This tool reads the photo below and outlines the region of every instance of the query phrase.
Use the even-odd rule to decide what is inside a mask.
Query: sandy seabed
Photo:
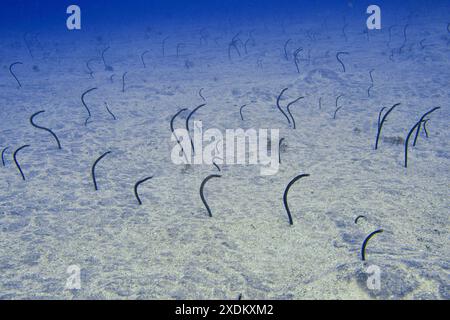
[[[200,33],[201,27],[177,30],[139,29],[106,33],[94,32],[80,36],[30,33],[27,37],[33,55],[32,59],[19,32],[4,33],[0,50],[0,115],[0,148],[10,147],[5,153],[5,166],[0,168],[0,299],[236,299],[241,294],[244,299],[449,299],[449,238],[448,225],[449,149],[448,110],[450,77],[449,40],[445,24],[422,18],[409,25],[406,44],[403,40],[403,23],[392,29],[391,42],[387,28],[364,35],[363,26],[346,28],[347,42],[340,29],[320,24],[252,25],[217,30],[211,27]],[[279,173],[261,177],[259,165],[221,165],[221,178],[209,181],[204,191],[213,215],[210,219],[198,193],[203,178],[218,171],[213,165],[174,165],[170,156],[174,143],[171,139],[170,119],[182,106],[191,110],[204,102],[198,94],[200,88],[207,104],[192,117],[206,128],[277,128],[283,140]],[[416,146],[409,148],[408,168],[404,169],[404,141],[409,130],[425,112],[436,106],[442,107],[431,115],[427,123],[428,139],[422,130]],[[288,88],[281,101],[282,106],[300,96],[306,97],[291,108],[297,127],[293,129],[276,107],[276,98],[283,88]],[[386,119],[378,150],[374,150],[379,109],[401,103]],[[288,181],[302,173],[311,174],[291,187],[288,199],[295,225],[289,225],[282,199]],[[378,265],[381,271],[381,290],[368,290],[366,269],[369,265]],[[81,290],[65,289],[70,264],[81,268]],[[35,123],[53,130],[62,143],[61,151],[49,133],[31,126],[29,116],[40,110],[46,111],[35,118]],[[94,191],[90,166],[105,151],[112,151],[97,166],[98,191]],[[377,229],[385,230],[368,242],[366,262],[361,262],[361,245],[367,235]],[[93,86],[99,88],[84,97],[93,115],[85,127],[86,113],[80,95]],[[23,145],[30,144],[17,155],[27,181],[23,181],[13,159],[13,151]],[[138,189],[143,203],[139,206],[133,192],[134,183],[148,176],[154,176]],[[227,50],[232,37],[238,32],[240,58],[233,48],[230,61]],[[8,66],[17,60],[24,63],[13,67],[22,87],[10,76]],[[350,53],[342,56],[346,73],[334,56],[339,50]],[[175,128],[183,128],[188,111],[175,120]],[[291,52],[300,47],[298,74]],[[106,71],[100,53],[109,46],[104,59],[114,69]],[[342,107],[333,120],[336,96],[342,95],[337,104]],[[371,84],[369,70],[374,70],[370,98],[366,90]],[[114,121],[105,108],[105,101],[118,119]],[[283,45],[289,39],[288,58],[284,57]],[[147,49],[145,69],[139,55]],[[86,64],[89,59],[93,74],[90,78]],[[243,122],[238,108],[245,103]],[[160,42],[167,36],[164,54]],[[125,71],[125,89],[122,93],[122,76]],[[355,224],[356,216],[366,216]]]

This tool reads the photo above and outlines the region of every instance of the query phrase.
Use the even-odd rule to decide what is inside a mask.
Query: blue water
[[[335,16],[337,21],[346,16],[348,20],[361,22],[366,20],[366,8],[372,4],[380,6],[383,13],[383,21],[386,27],[393,24],[401,19],[412,18],[411,13],[415,13],[418,17],[425,16],[433,18],[435,22],[447,23],[446,15],[449,4],[447,0],[437,0],[433,1],[419,0],[402,1],[398,0],[373,2],[356,0],[328,1],[294,1],[252,0],[240,1],[236,0],[180,1],[169,0],[165,1],[108,1],[104,0],[92,1],[50,1],[34,0],[26,1],[2,0],[2,9],[0,15],[0,25],[8,29],[24,28],[22,27],[45,29],[51,27],[56,27],[65,21],[65,12],[67,7],[72,4],[79,5],[82,10],[85,33],[89,31],[89,27],[98,26],[105,26],[119,28],[129,25],[165,24],[182,25],[201,22],[206,25],[212,23],[218,23],[229,19],[243,21],[256,21],[262,19],[278,20],[280,22],[295,19],[299,22],[304,21],[313,21],[322,15]]]

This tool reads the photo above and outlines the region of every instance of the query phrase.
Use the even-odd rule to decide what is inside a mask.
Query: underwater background
[[[238,299],[367,299],[449,299],[449,199],[450,1],[276,1],[272,0],[246,1],[20,1],[0,1],[0,154],[0,299]],[[258,165],[177,165],[170,159],[174,144],[171,126],[178,129],[201,119],[204,129],[280,129],[280,141],[267,141],[280,146],[280,165],[277,174],[262,177]],[[68,5],[81,7],[81,30],[67,30]],[[381,30],[367,30],[368,5],[381,7]],[[380,269],[380,288],[372,289],[367,284],[370,265]],[[203,185],[211,218],[198,191],[209,175],[221,175]],[[295,182],[285,194],[288,184],[301,174],[310,174]],[[286,202],[294,224],[289,224]],[[136,195],[136,183],[150,177],[141,183]]]

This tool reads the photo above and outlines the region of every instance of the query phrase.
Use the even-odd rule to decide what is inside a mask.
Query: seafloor
[[[182,28],[136,28],[79,33],[35,31],[27,34],[3,29],[0,50],[0,148],[4,151],[5,166],[0,169],[0,299],[236,299],[241,293],[243,299],[361,299],[380,298],[403,299],[449,299],[449,129],[450,37],[445,18],[437,19],[417,14],[397,20],[395,27],[364,33],[365,21],[350,22],[342,31],[342,21],[314,22],[243,21],[210,26],[198,25]],[[221,178],[209,181],[204,191],[214,217],[209,217],[199,195],[200,184],[207,175],[219,173],[213,165],[175,166],[170,157],[172,147],[170,118],[182,107],[191,110],[204,102],[198,93],[201,88],[207,104],[191,118],[203,121],[204,128],[279,128],[283,141],[279,173],[262,177],[258,165],[221,165]],[[442,107],[427,118],[427,135],[422,129],[416,146],[409,145],[408,168],[404,168],[404,145],[407,133],[426,111],[438,106]],[[291,108],[297,129],[293,129],[276,107],[276,98],[283,88],[289,88],[281,101],[282,107],[299,96],[306,97]],[[311,174],[291,187],[288,200],[295,225],[289,226],[282,195],[290,180],[300,173]],[[365,268],[375,264],[381,269],[381,290],[367,289]],[[389,115],[383,127],[378,150],[374,150],[380,108],[402,103]],[[81,290],[65,288],[70,264],[81,268]],[[35,117],[36,124],[52,129],[62,142],[60,151],[50,133],[31,126],[29,116],[42,109],[46,112]],[[106,151],[112,151],[97,166],[98,191],[94,190],[90,169],[96,159]],[[132,190],[135,182],[150,175],[154,177],[139,188],[143,204],[139,206]],[[368,242],[365,262],[361,261],[361,245],[367,235],[377,229],[385,230]],[[94,87],[99,88],[85,96],[92,116],[85,126],[86,112],[81,100],[82,92]],[[22,145],[31,145],[16,155],[27,180],[23,181],[13,159],[13,152]],[[228,45],[236,33],[240,57],[234,49],[228,58]],[[291,53],[301,46],[298,73]],[[187,113],[175,120],[175,128],[183,128]],[[350,53],[342,56],[346,73],[334,55],[341,51]],[[104,59],[113,70],[105,70],[100,52],[108,46]],[[8,71],[10,63],[23,62],[12,67],[21,87]],[[336,96],[340,109],[333,120]],[[238,108],[245,104],[243,122]],[[168,36],[163,57],[161,42]],[[117,119],[106,112],[105,101]],[[287,55],[286,60],[283,47],[288,38]],[[121,77],[126,72],[124,93]],[[94,73],[90,77],[86,61]],[[356,216],[366,216],[354,224]],[[402,34],[407,23],[407,38]]]

